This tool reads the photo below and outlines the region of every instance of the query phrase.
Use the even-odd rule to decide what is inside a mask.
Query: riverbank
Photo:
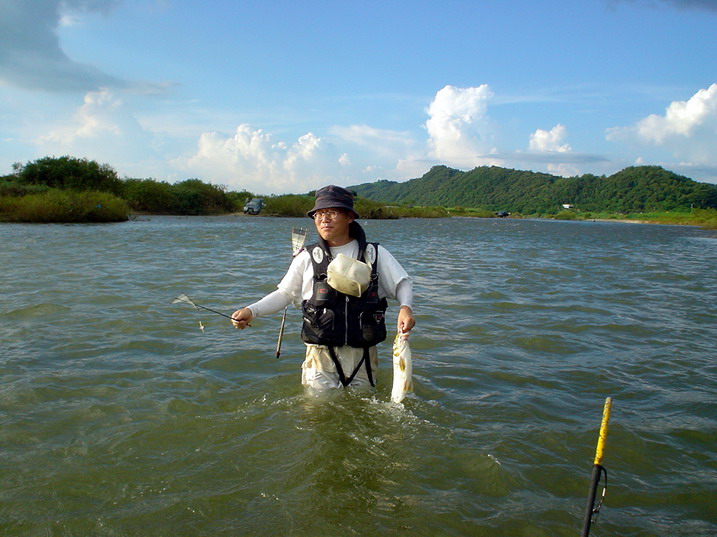
[[[143,210],[133,207],[124,200],[108,193],[94,192],[77,192],[66,190],[51,189],[45,192],[20,196],[0,196],[0,222],[45,223],[88,223],[119,222],[144,216],[163,214],[177,214],[172,212]],[[700,226],[705,229],[717,229],[717,209],[693,209],[688,211],[618,214],[564,210],[554,214],[508,214],[505,218],[519,219],[530,218],[564,220]],[[456,217],[479,218],[500,218],[497,213],[483,208],[406,206],[386,205],[366,199],[358,199],[357,208],[363,219],[437,218]],[[304,217],[313,202],[308,196],[279,196],[267,200],[266,207],[259,216],[292,217]],[[219,211],[213,214],[249,217],[242,212],[234,211],[223,212]]]
[[[676,211],[620,214],[608,213],[583,213],[579,211],[563,211],[553,216],[554,219],[563,220],[576,220],[631,223],[698,226],[707,229],[717,229],[717,210],[711,209],[692,209],[684,212]]]
[[[636,224],[682,225],[697,226],[706,229],[717,229],[717,210],[711,209],[693,209],[691,211],[681,212],[615,214],[616,213],[592,213],[576,211],[562,211],[556,214],[510,214],[503,218],[516,219],[546,219],[570,221],[613,222]],[[494,218],[499,216],[489,212],[471,209],[461,209],[452,209],[448,211],[450,216]]]
[[[35,223],[104,223],[128,221],[130,209],[125,201],[109,193],[104,192],[51,189],[44,192],[19,196],[0,196],[0,222]]]

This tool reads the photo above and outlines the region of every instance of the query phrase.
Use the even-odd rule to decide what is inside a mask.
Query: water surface
[[[170,301],[183,291],[200,304],[229,313],[273,290],[291,260],[290,228],[310,220],[234,217],[150,217],[114,225],[0,225],[0,375],[0,534],[5,535],[92,535],[101,536],[252,535],[571,536],[579,534],[604,399],[615,398],[604,462],[609,474],[608,495],[593,535],[648,536],[711,536],[717,533],[717,421],[715,347],[717,339],[717,241],[709,232],[687,227],[553,221],[457,219],[362,221],[369,237],[385,245],[415,278],[417,327],[412,336],[415,393],[401,405],[390,404],[390,345],[384,343],[378,389],[374,393],[342,391],[318,397],[305,393],[300,384],[302,345],[298,338],[299,314],[290,310],[281,360],[273,358],[280,316],[255,321],[250,329],[236,332],[224,318]]]

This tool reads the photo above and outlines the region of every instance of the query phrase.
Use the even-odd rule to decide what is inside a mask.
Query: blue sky
[[[570,176],[587,173],[608,175],[633,164],[656,164],[699,181],[717,182],[717,0],[376,1],[0,0],[0,175],[12,172],[13,166],[47,156],[71,155],[111,165],[121,177],[152,178],[171,182],[192,178],[262,194],[305,192],[329,183],[348,185],[384,179],[403,181],[420,176],[438,163],[465,170],[484,164]]]

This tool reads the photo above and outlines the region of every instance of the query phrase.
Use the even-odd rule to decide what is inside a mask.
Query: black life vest
[[[359,252],[358,259],[363,259],[368,245],[376,252],[372,264],[371,280],[367,289],[359,298],[341,293],[330,287],[326,281],[328,265],[332,259],[329,247],[320,236],[318,243],[305,247],[310,256],[314,271],[313,292],[311,298],[302,302],[303,322],[301,337],[304,342],[327,346],[344,387],[349,384],[365,361],[369,380],[374,385],[368,355],[368,348],[386,340],[385,315],[387,304],[386,298],[379,298],[377,265],[378,257],[378,243],[366,243],[362,228],[354,221],[351,235],[359,241]],[[364,349],[363,359],[347,380],[336,357],[334,347],[350,346]],[[313,254],[318,247],[319,253]]]
[[[377,255],[372,265],[371,280],[367,289],[359,298],[341,293],[330,287],[326,281],[328,264],[331,260],[330,252],[319,243],[305,248],[311,256],[314,272],[313,293],[311,298],[302,302],[303,317],[302,338],[304,342],[329,346],[348,346],[361,348],[373,346],[386,339],[385,315],[387,304],[386,298],[379,298],[377,265],[378,243],[370,243]],[[363,258],[367,244],[359,245],[359,259]],[[320,248],[323,255],[312,255],[315,248]]]

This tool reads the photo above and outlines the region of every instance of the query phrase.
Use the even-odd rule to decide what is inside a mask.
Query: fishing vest
[[[386,340],[385,315],[387,304],[386,298],[379,298],[377,265],[378,257],[378,243],[368,243],[359,240],[359,252],[358,259],[365,259],[371,266],[371,280],[366,290],[361,296],[356,297],[341,293],[329,286],[326,280],[328,266],[332,258],[328,247],[322,239],[319,243],[306,247],[312,262],[314,273],[312,297],[302,302],[303,317],[302,338],[303,342],[333,347],[348,346],[366,349]]]

